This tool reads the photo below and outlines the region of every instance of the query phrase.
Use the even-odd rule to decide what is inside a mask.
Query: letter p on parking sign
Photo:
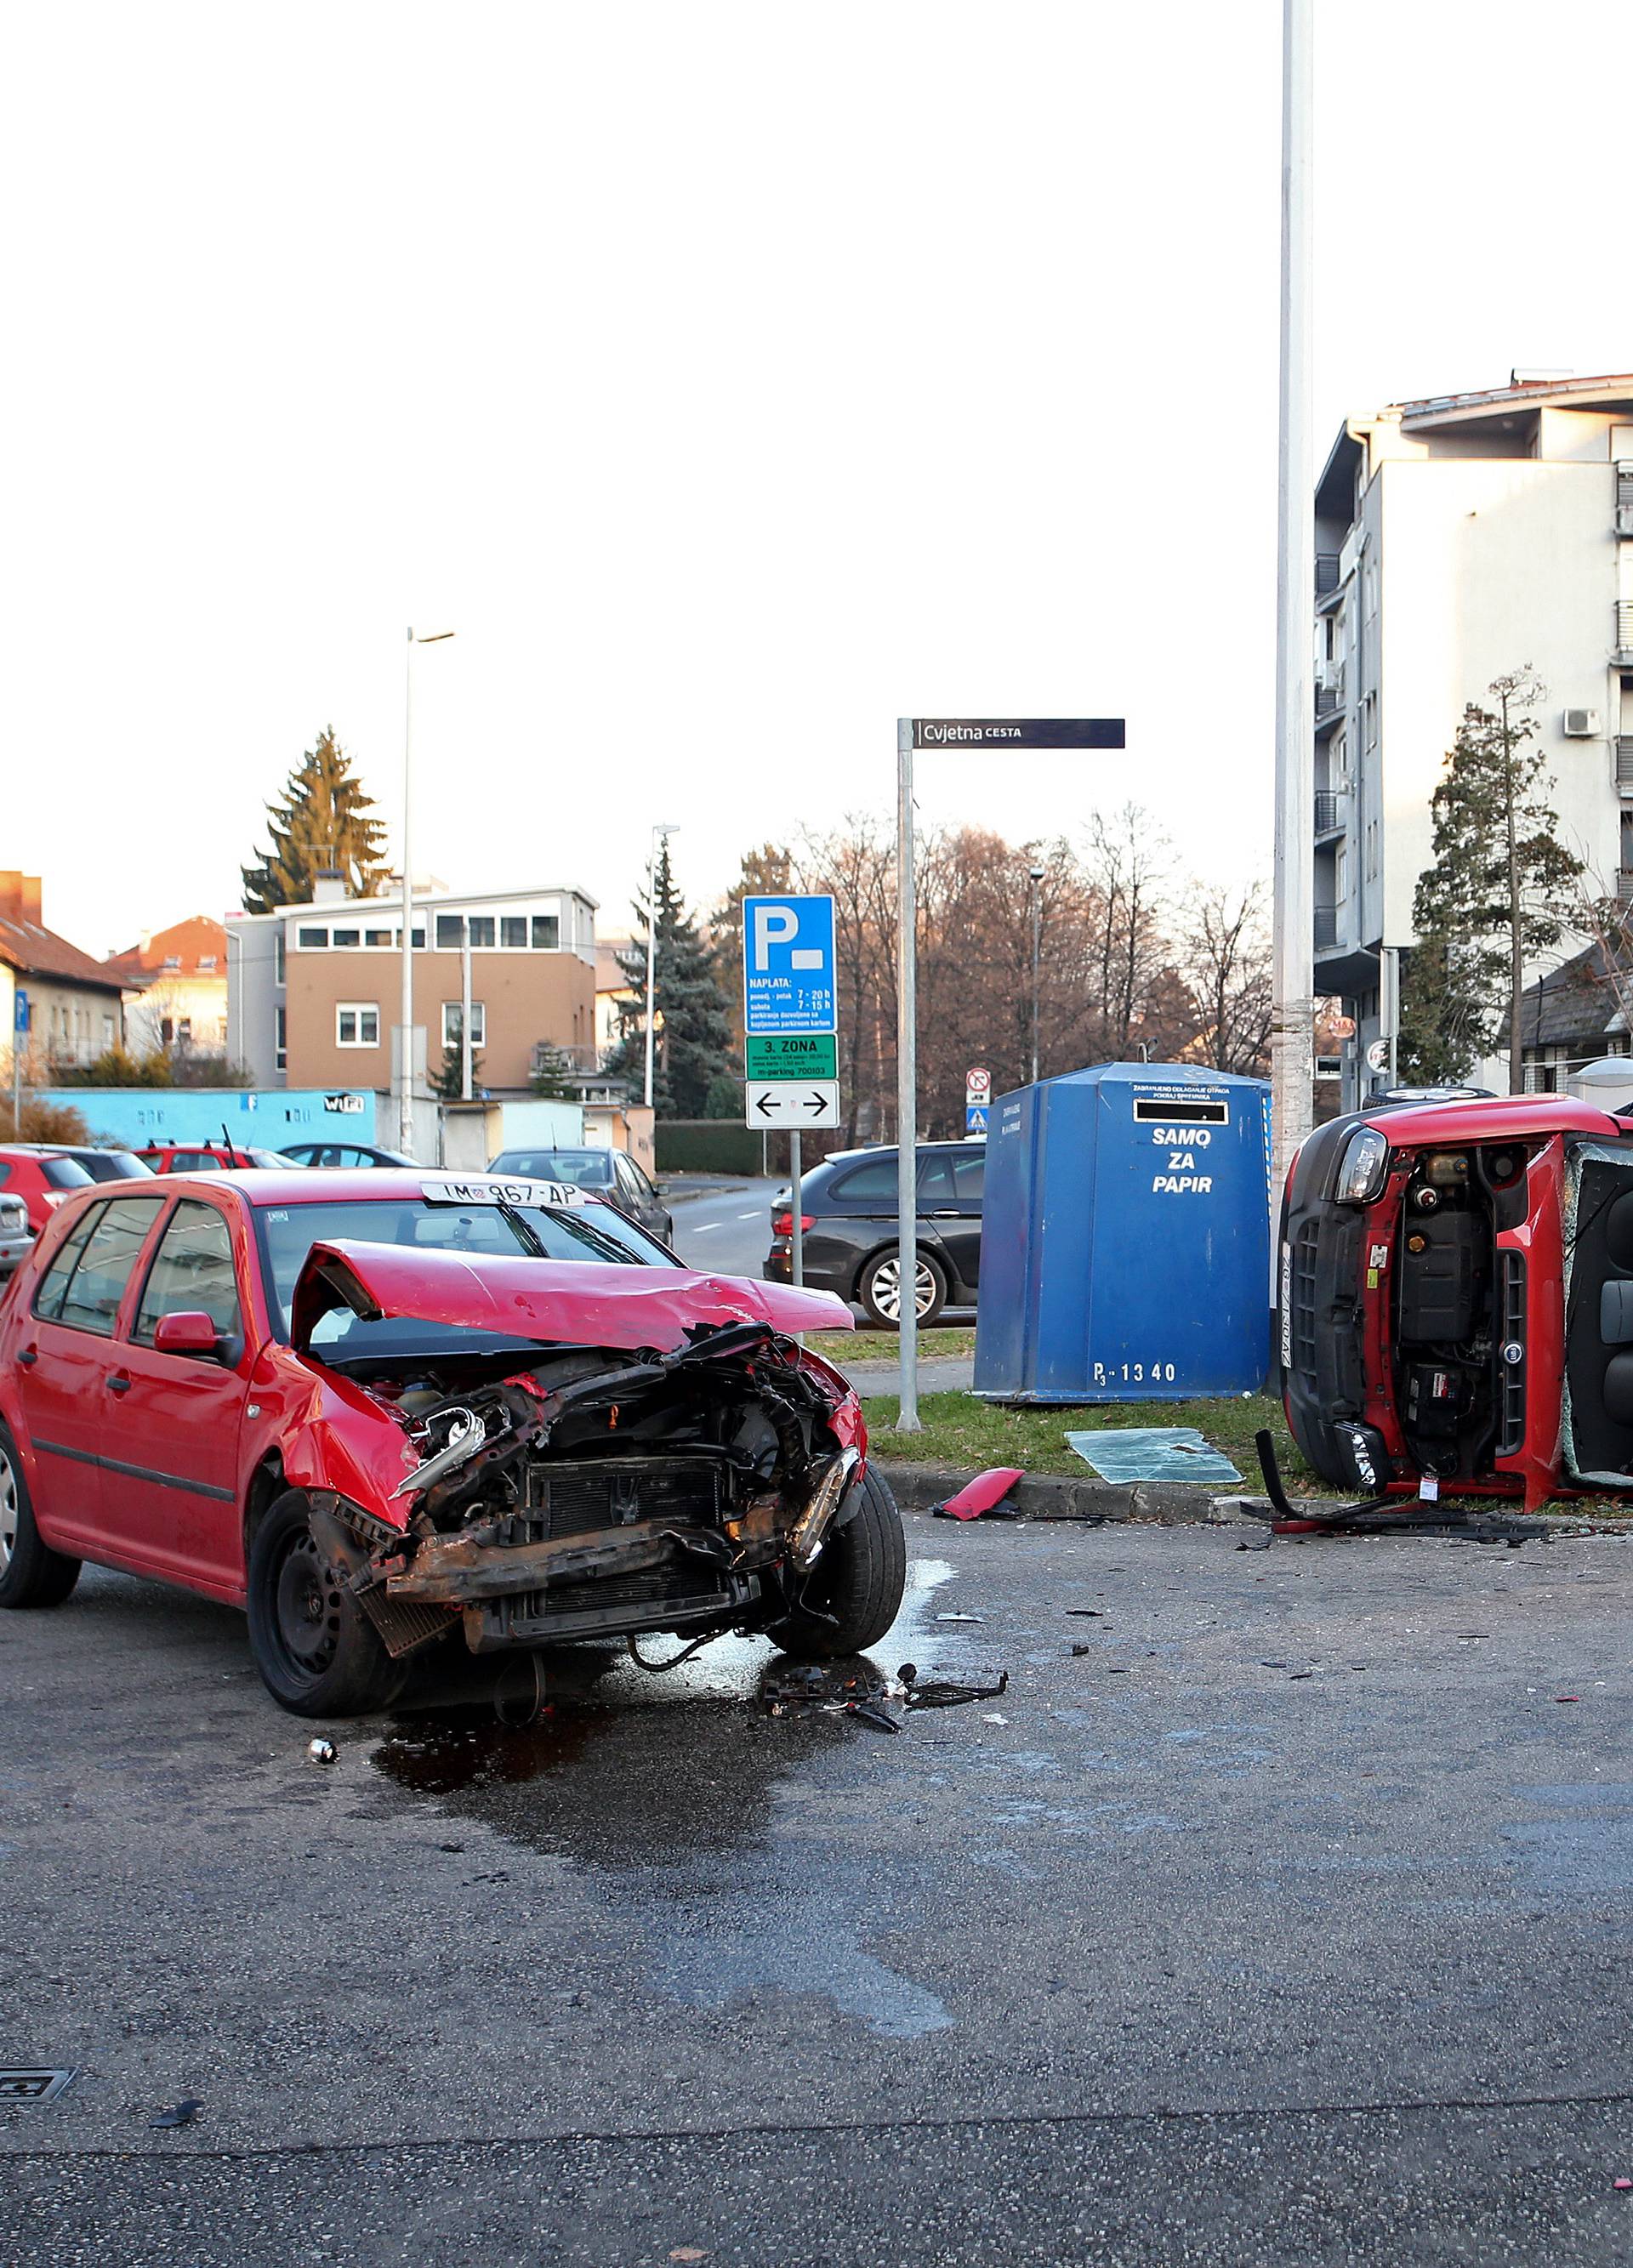
[[[745,1031],[749,1035],[833,1032],[836,1028],[833,901],[830,895],[801,895],[773,897],[746,897],[743,902]]]

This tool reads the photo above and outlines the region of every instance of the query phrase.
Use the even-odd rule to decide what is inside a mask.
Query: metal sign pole
[[[899,1406],[897,1431],[909,1433],[922,1430],[918,1411],[916,1283],[916,913],[913,847],[913,725],[911,718],[898,718],[898,1309]]]
[[[791,1197],[791,1280],[795,1286],[803,1285],[803,1235],[802,1212],[802,1138],[800,1131],[796,1128],[790,1134]]]

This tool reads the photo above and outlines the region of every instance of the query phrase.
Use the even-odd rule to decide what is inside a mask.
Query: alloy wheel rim
[[[874,1278],[874,1300],[882,1314],[889,1321],[898,1322],[900,1314],[900,1275],[899,1260],[893,1258],[879,1265]],[[934,1299],[934,1279],[927,1264],[920,1259],[915,1266],[916,1319],[921,1319],[928,1311]]]
[[[16,1548],[20,1507],[16,1471],[9,1453],[0,1447],[0,1577],[9,1569]]]

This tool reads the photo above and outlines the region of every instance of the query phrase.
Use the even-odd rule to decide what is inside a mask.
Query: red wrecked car
[[[1304,1454],[1324,1479],[1371,1495],[1434,1481],[1453,1492],[1521,1495],[1529,1510],[1564,1488],[1633,1488],[1633,1121],[1563,1097],[1533,1096],[1383,1106],[1330,1122],[1302,1145],[1289,1172],[1281,1219],[1278,1355],[1289,1425]]]
[[[67,1598],[85,1558],[247,1607],[252,1653],[273,1697],[296,1713],[332,1717],[384,1706],[422,1648],[527,1649],[572,1638],[752,1630],[808,1658],[846,1653],[877,1640],[894,1619],[905,1586],[904,1533],[889,1489],[868,1466],[860,1405],[842,1376],[790,1335],[850,1322],[831,1294],[686,1271],[637,1226],[584,1191],[555,1183],[376,1169],[344,1173],[251,1171],[78,1192],[56,1211],[0,1307],[0,1607],[45,1607]]]

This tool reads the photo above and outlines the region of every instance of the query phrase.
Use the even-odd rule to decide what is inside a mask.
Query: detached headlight
[[[1335,1202],[1356,1204],[1367,1204],[1378,1195],[1385,1182],[1389,1148],[1385,1136],[1375,1128],[1363,1127],[1353,1133],[1341,1156],[1334,1193]]]

